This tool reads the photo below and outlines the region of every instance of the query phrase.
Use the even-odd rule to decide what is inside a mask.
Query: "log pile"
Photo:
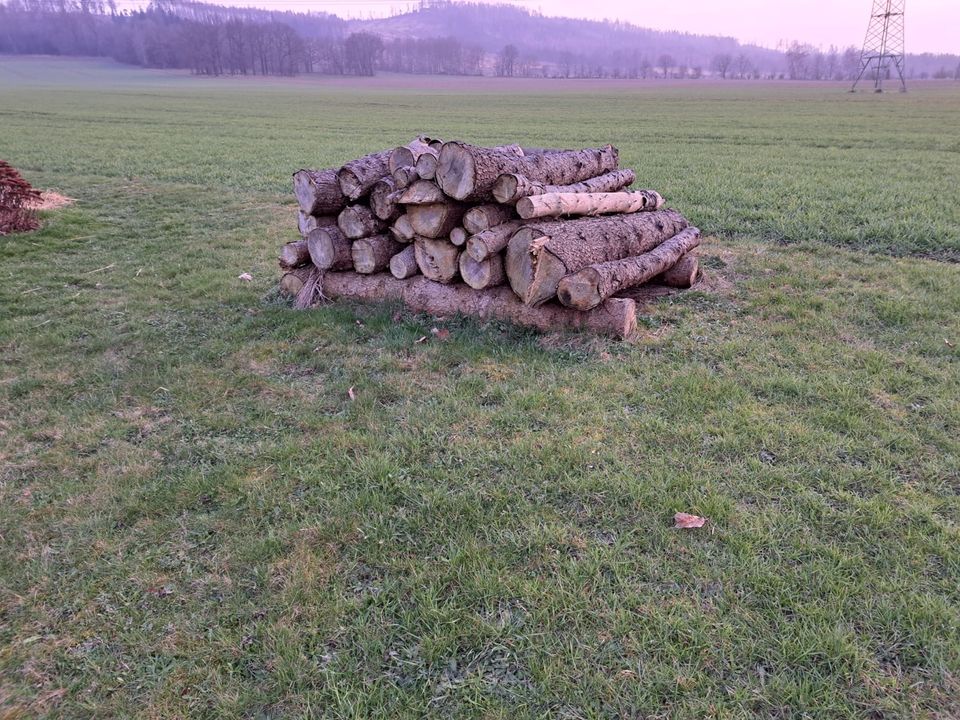
[[[623,338],[636,328],[636,303],[617,294],[648,282],[685,289],[700,280],[700,269],[695,253],[701,234],[679,212],[664,207],[664,198],[654,190],[629,190],[636,179],[634,171],[620,167],[618,150],[611,145],[570,151],[513,146],[485,147],[418,137],[408,144],[355,159],[338,168],[299,170],[293,177],[301,239],[280,248],[281,290],[295,297],[295,307],[308,307],[323,298],[403,302],[413,310],[441,315],[462,314],[517,323],[541,329],[580,328]]]

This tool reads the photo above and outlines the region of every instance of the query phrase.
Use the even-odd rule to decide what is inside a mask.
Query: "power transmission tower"
[[[900,81],[900,92],[907,92],[904,74],[904,56],[905,34],[904,26],[905,0],[873,0],[873,7],[861,55],[859,72],[850,92],[854,92],[861,80],[866,76],[873,75],[875,92],[882,92],[883,80],[892,74],[891,66],[895,69]]]

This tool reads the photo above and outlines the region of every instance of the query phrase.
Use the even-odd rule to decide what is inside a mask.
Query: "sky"
[[[623,20],[645,27],[733,37],[743,42],[775,47],[782,41],[798,40],[827,48],[833,46],[862,45],[873,0],[669,0],[660,4],[635,0],[484,0],[492,2],[508,1],[544,15]],[[960,53],[960,0],[907,0],[906,29],[907,53],[938,52]],[[226,5],[240,5],[277,9],[330,12],[345,17],[377,17],[396,13],[414,7],[416,3],[400,0],[206,0]],[[140,4],[141,0],[118,2],[121,7]]]

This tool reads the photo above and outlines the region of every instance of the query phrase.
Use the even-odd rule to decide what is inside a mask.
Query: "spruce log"
[[[398,202],[404,205],[418,205],[444,202],[446,198],[436,183],[430,180],[418,180],[408,187],[401,195]]]
[[[464,215],[463,226],[469,234],[473,235],[506,222],[514,218],[515,214],[512,208],[503,205],[493,204],[484,204],[472,208]]]
[[[332,225],[336,225],[337,216],[316,216],[305,214],[302,210],[298,210],[298,228],[301,235],[305,238],[312,231],[320,227],[327,227]]]
[[[583,311],[590,310],[617,292],[645,283],[675,265],[682,256],[700,245],[700,230],[692,226],[686,228],[648,252],[641,255],[592,265],[561,279],[558,285],[557,295],[562,304]]]
[[[280,267],[284,269],[291,269],[305,265],[310,262],[310,257],[307,245],[307,241],[302,240],[287,243],[281,248],[278,260]]]
[[[342,192],[350,201],[356,201],[368,193],[378,181],[389,173],[389,160],[392,150],[385,150],[359,158],[347,163],[337,172],[337,178]]]
[[[371,191],[369,201],[370,208],[375,216],[382,221],[389,222],[397,218],[403,210],[397,203],[401,193],[397,191],[396,184],[392,176],[387,176],[376,183]]]
[[[507,287],[498,287],[479,293],[462,284],[442,285],[421,277],[399,280],[387,274],[366,275],[326,272],[319,281],[319,290],[330,299],[340,298],[365,302],[403,301],[412,311],[438,315],[462,314],[486,321],[492,320],[503,321],[547,331],[566,329],[584,330],[622,338],[630,335],[636,330],[636,303],[631,299],[611,298],[592,311],[584,313],[568,309],[554,303],[535,308],[523,305]]]
[[[343,235],[337,225],[313,230],[307,240],[309,255],[315,267],[321,270],[335,270],[340,271],[353,269],[352,248],[352,242]]]
[[[337,224],[342,233],[349,239],[357,239],[372,236],[378,233],[385,227],[385,223],[374,215],[372,210],[367,205],[351,205],[343,209],[338,217]]]
[[[687,220],[675,210],[665,209],[654,212],[560,221],[547,221],[525,225],[509,241],[506,258],[507,275],[511,286],[524,303],[534,305],[544,302],[556,295],[559,279],[592,265],[639,255],[648,252],[667,239],[672,237],[688,226]]]
[[[414,276],[420,272],[416,261],[414,245],[407,245],[403,250],[392,257],[389,264],[389,268],[392,275],[398,279],[405,279]]]
[[[491,256],[499,253],[507,247],[511,238],[523,225],[517,221],[510,221],[481,232],[469,238],[466,245],[466,251],[476,262],[481,262]]]
[[[347,203],[347,199],[341,189],[336,169],[312,170],[302,169],[293,174],[294,192],[301,210],[308,215],[318,215],[337,214]]]
[[[398,189],[405,189],[408,187],[420,178],[419,174],[416,168],[407,166],[409,167],[401,167],[394,171],[393,176],[396,185]]]
[[[462,227],[456,227],[451,232],[449,238],[454,245],[461,247],[465,245],[469,236],[466,230]]]
[[[430,280],[441,283],[448,283],[454,280],[458,273],[458,257],[461,250],[445,239],[435,239],[418,237],[414,244],[416,261],[421,273]]]
[[[632,184],[636,180],[634,170],[625,169],[610,172],[569,185],[552,185],[532,180],[523,175],[512,173],[506,173],[497,178],[492,193],[495,200],[500,203],[513,204],[524,197],[554,193],[616,192]]]
[[[436,173],[438,162],[438,154],[425,153],[418,158],[416,163],[415,168],[419,177],[425,180],[432,180],[436,177]]]
[[[498,178],[505,173],[520,173],[532,180],[553,184],[566,184],[578,182],[616,169],[618,164],[618,151],[609,145],[603,148],[552,152],[520,157],[493,149],[478,147],[459,142],[447,142],[441,149],[436,175],[437,183],[445,194],[455,199],[476,202],[493,202],[492,189]]]
[[[391,153],[389,161],[389,169],[390,173],[396,172],[399,168],[415,166],[417,160],[422,154],[426,153],[437,154],[437,150],[435,145],[431,145],[431,142],[438,142],[425,137],[419,137],[405,146],[401,146],[394,149]]]
[[[480,290],[505,284],[506,278],[502,255],[496,254],[481,262],[477,262],[464,251],[459,258],[459,268],[460,274],[466,284],[475,289]]]
[[[664,203],[662,196],[652,190],[636,190],[638,191],[607,193],[552,193],[522,198],[516,203],[516,210],[522,219],[530,219],[544,217],[573,216],[593,216],[618,213],[626,214],[659,209]]]
[[[405,214],[399,217],[393,224],[390,229],[391,234],[398,242],[405,243],[411,243],[415,239],[416,234],[410,222],[409,216]]]
[[[291,297],[296,297],[300,292],[306,282],[315,268],[309,265],[287,271],[281,278],[279,285],[281,291],[285,294]]]
[[[382,272],[388,268],[392,257],[403,250],[403,246],[391,237],[384,234],[355,240],[352,246],[352,256],[354,269],[359,273],[368,274]]]
[[[450,233],[460,222],[467,207],[463,204],[447,201],[447,202],[422,205],[413,205],[407,206],[407,212],[411,225],[418,236],[433,238],[448,238]]]
[[[698,282],[701,276],[698,259],[694,253],[690,252],[679,259],[673,266],[654,278],[653,282],[677,288],[689,288]]]

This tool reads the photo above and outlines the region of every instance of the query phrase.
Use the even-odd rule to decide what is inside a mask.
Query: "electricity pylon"
[[[861,55],[858,75],[850,91],[854,92],[861,80],[866,76],[873,75],[875,92],[882,92],[883,81],[892,75],[891,66],[895,69],[900,81],[900,92],[907,92],[904,74],[904,60],[905,32],[904,28],[905,0],[873,0],[873,7]]]

